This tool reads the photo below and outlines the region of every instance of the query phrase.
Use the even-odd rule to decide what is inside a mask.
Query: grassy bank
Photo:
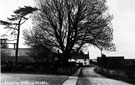
[[[115,79],[119,80],[133,84],[135,84],[135,78],[128,78],[127,74],[124,73],[124,71],[118,70],[116,70],[104,69],[100,67],[96,67],[94,71],[104,76]],[[133,73],[133,75],[134,75],[134,74]]]

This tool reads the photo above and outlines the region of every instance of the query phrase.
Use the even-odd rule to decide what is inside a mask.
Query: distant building
[[[16,48],[16,42],[13,41],[15,40],[11,41],[13,40],[9,40],[6,38],[0,38],[0,47],[3,48]]]
[[[1,57],[1,61],[4,62],[14,62],[15,58],[14,60],[15,56],[15,52],[17,51],[13,48],[9,48],[5,49],[1,49],[1,55],[2,53]],[[31,50],[28,48],[19,48],[18,51],[18,61],[21,62],[33,62],[33,59],[29,57],[28,52]]]
[[[119,67],[123,64],[124,60],[124,56],[109,56],[105,57],[97,57],[97,62],[99,66],[103,67],[107,67],[111,68],[115,67]]]
[[[119,61],[124,60],[124,56],[108,56],[105,58],[109,61]],[[97,62],[100,62],[102,58],[103,57],[97,57]]]
[[[89,52],[88,54],[84,54],[81,50],[80,53],[78,53],[73,56],[69,59],[69,62],[76,62],[76,65],[79,66],[89,66],[90,65]]]
[[[7,48],[8,47],[7,42],[7,38],[2,38],[4,39],[0,39],[1,42],[0,47],[3,48]]]

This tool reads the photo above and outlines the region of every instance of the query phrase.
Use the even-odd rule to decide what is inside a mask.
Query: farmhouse
[[[76,65],[79,66],[89,66],[90,64],[89,53],[85,54],[81,51],[80,52],[73,56],[69,59],[69,62],[76,62]]]

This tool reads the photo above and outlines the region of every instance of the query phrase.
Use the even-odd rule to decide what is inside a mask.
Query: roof
[[[30,50],[30,48],[19,48],[18,51],[18,55],[19,59],[18,57],[18,62],[34,62],[34,59],[30,57],[27,56],[29,56],[28,53]],[[16,49],[12,48],[8,48],[4,49],[1,49],[1,53],[4,53],[5,55],[6,56],[2,55],[1,57],[1,61],[4,61],[2,62],[7,61],[14,61],[15,53]]]
[[[126,59],[124,60],[131,61],[135,61],[135,59]]]
[[[107,56],[107,59],[124,59],[124,56]]]
[[[117,62],[118,61],[123,61],[124,60],[124,56],[109,56],[104,58],[100,57],[97,57],[97,61],[99,61],[103,59],[107,59],[107,61]]]
[[[30,50],[29,48],[19,48],[18,51],[18,56],[29,56],[28,53]],[[9,56],[15,56],[15,53],[16,49],[12,48],[8,48],[6,49],[1,49],[1,51],[5,53]]]
[[[89,54],[87,54],[79,53],[75,55],[70,58],[71,59],[89,59]]]
[[[107,59],[124,59],[124,56],[106,56]],[[102,57],[96,57],[100,59]]]

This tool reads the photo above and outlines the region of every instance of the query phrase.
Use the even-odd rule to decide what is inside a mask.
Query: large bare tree
[[[46,45],[48,44],[59,49],[60,49],[63,54],[64,63],[65,62],[67,62],[70,57],[80,50],[83,46],[87,44],[96,46],[97,47],[100,49],[112,51],[113,50],[115,50],[115,47],[113,43],[112,44],[113,36],[113,29],[111,25],[112,16],[107,13],[107,8],[109,8],[105,5],[106,1],[104,0],[36,0],[39,11],[36,12],[33,19],[34,28],[42,30],[41,32],[44,34],[43,40],[50,43],[46,43]]]

